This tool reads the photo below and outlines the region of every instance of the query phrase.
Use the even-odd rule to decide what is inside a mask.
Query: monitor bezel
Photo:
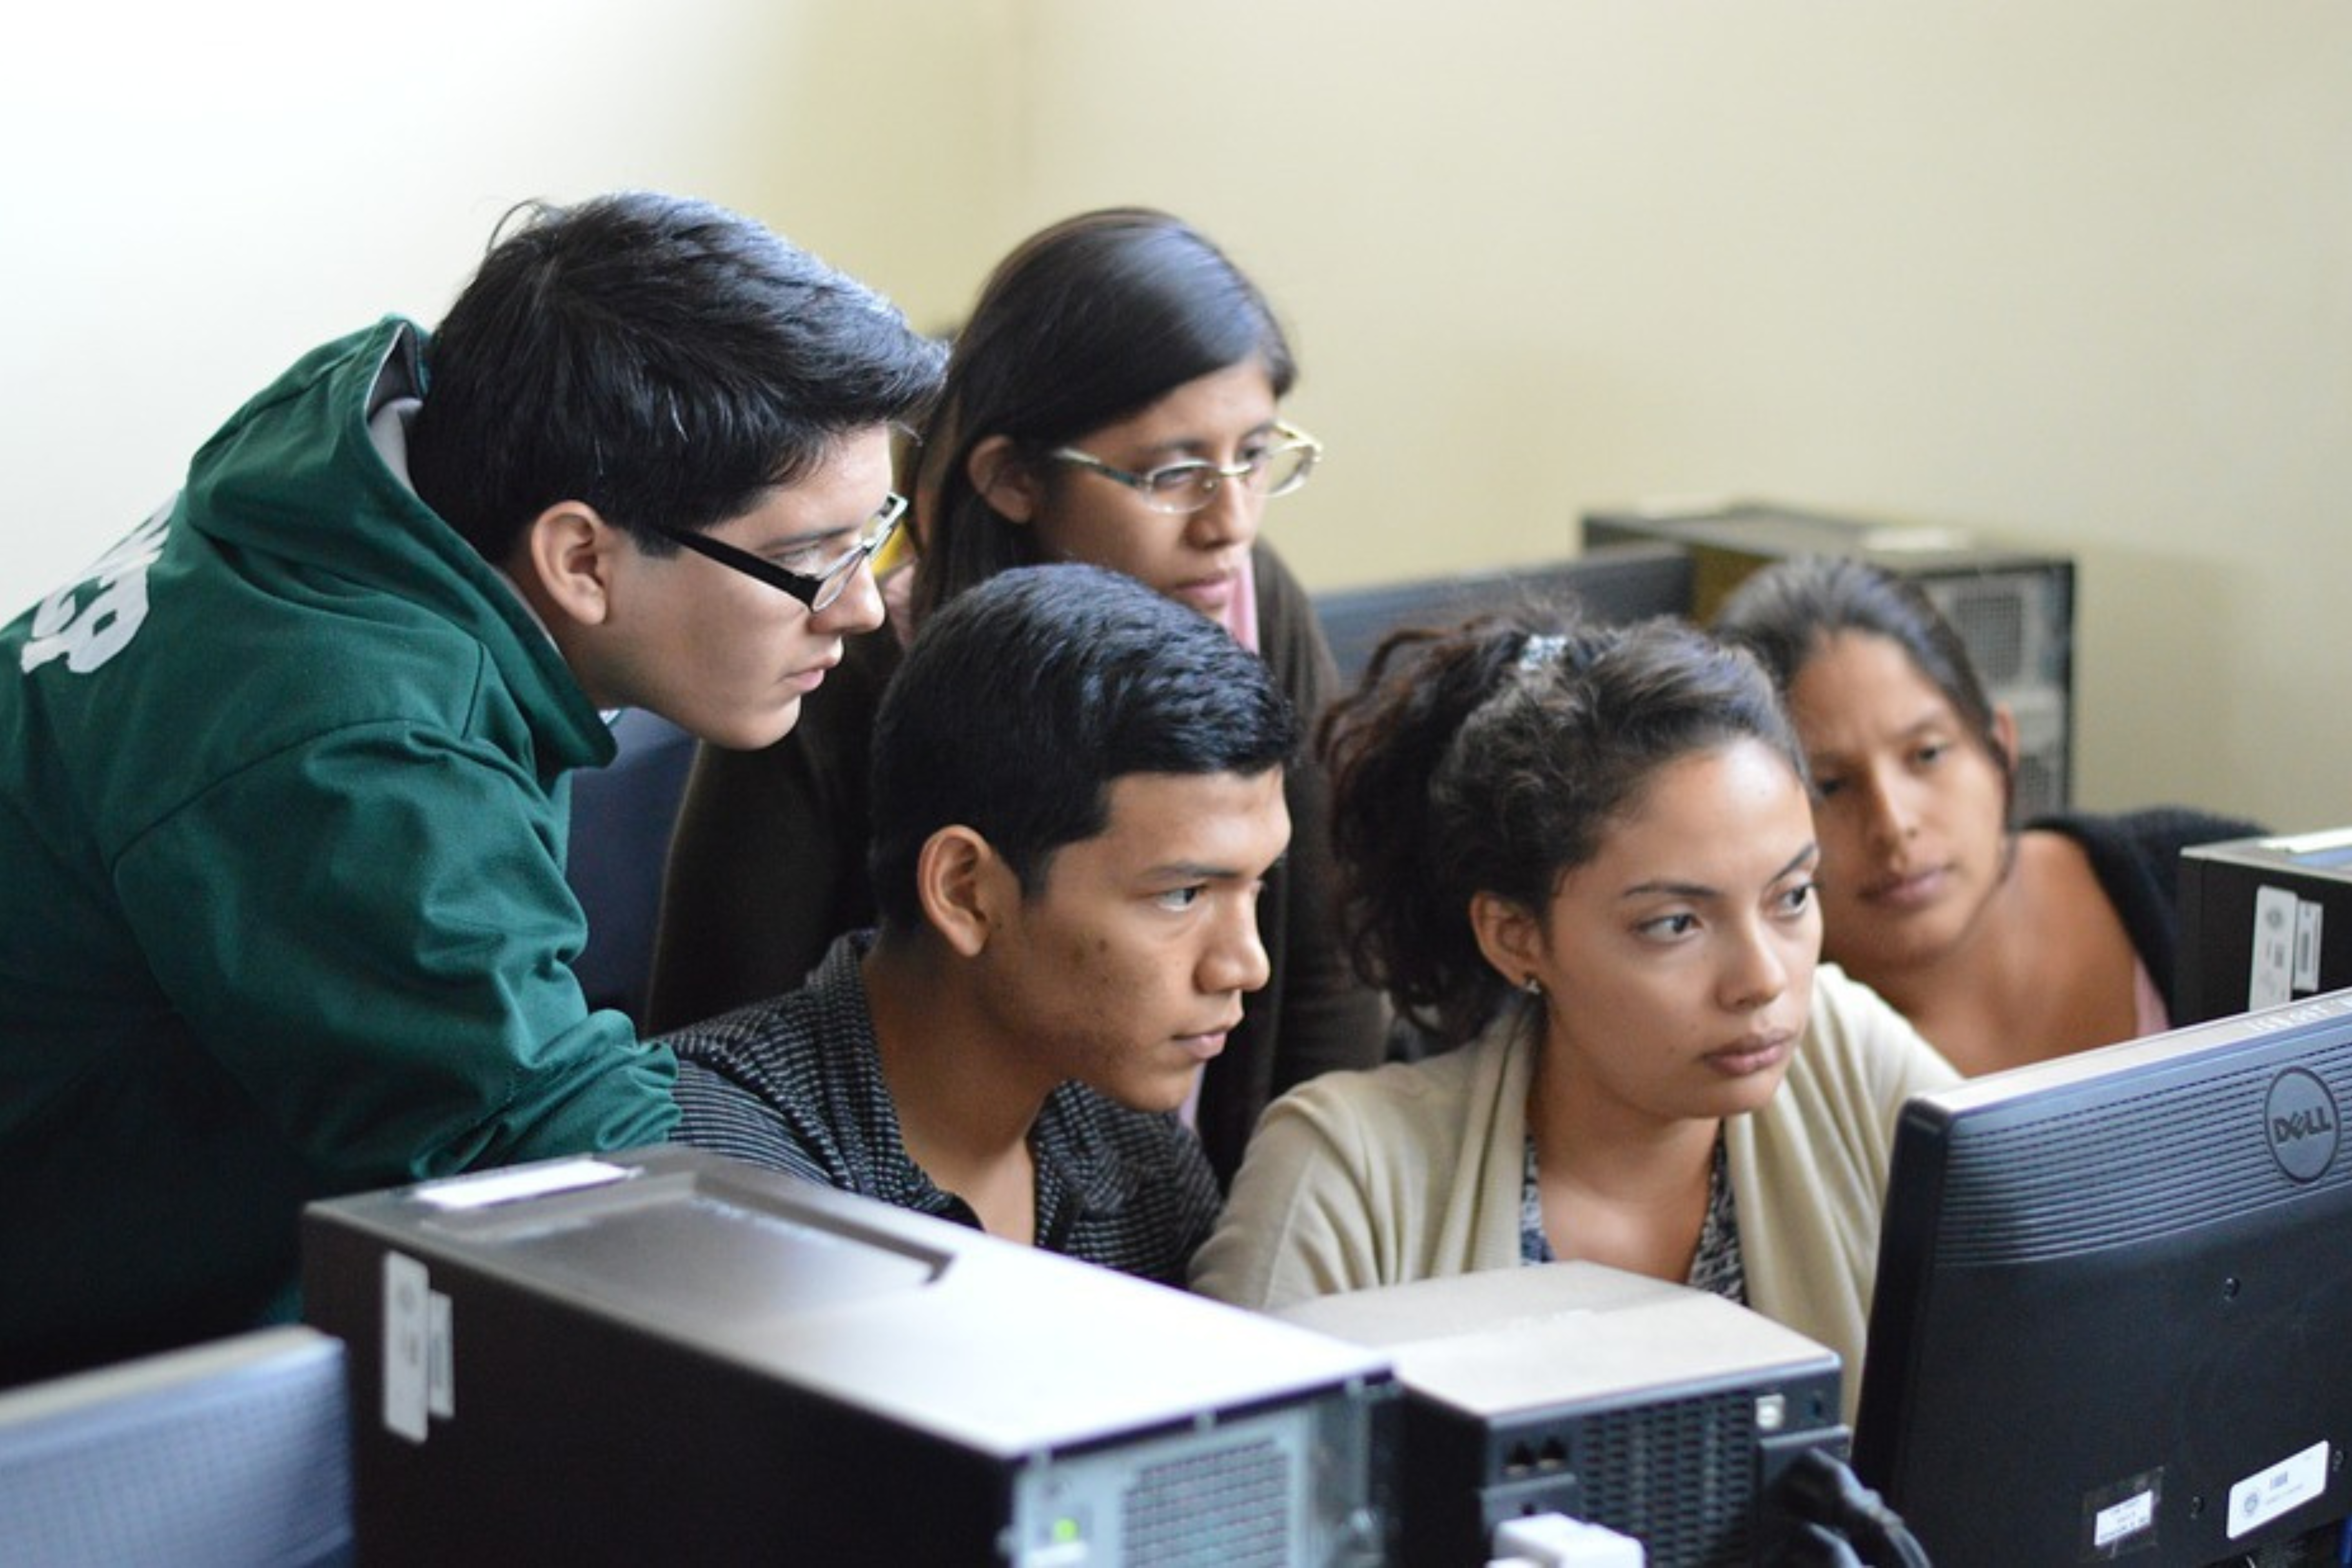
[[[2352,1163],[2335,1109],[2352,1102],[2352,991],[2346,990],[2004,1072],[1912,1099],[1898,1121],[1853,1447],[1855,1470],[1916,1523],[1938,1565],[1979,1561],[2094,1561],[2128,1553],[2134,1564],[2202,1563],[2294,1535],[2347,1511],[2344,1457],[2352,1441],[2352,1373],[2340,1351],[2284,1394],[2305,1333],[2352,1344]],[[2289,1426],[2326,1446],[2324,1491],[2232,1537],[2236,1490],[2305,1450],[2278,1435]],[[2276,1131],[2271,1111],[2283,1079],[2312,1074],[2331,1106],[2326,1161]],[[2230,1394],[2192,1413],[2162,1402],[2192,1387],[2212,1395],[2210,1373],[2238,1373]],[[2056,1513],[2040,1488],[2075,1503],[2074,1552],[2052,1557]],[[2154,1127],[2180,1140],[2123,1162],[2114,1150]],[[2006,1161],[2015,1194],[1988,1199],[1979,1162]],[[2158,1158],[2170,1149],[2225,1152],[2188,1170]],[[2283,1347],[2264,1361],[2265,1333]]]

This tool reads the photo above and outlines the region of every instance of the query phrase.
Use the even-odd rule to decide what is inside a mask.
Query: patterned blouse
[[[1707,1207],[1686,1285],[1746,1305],[1745,1274],[1732,1188],[1728,1180],[1724,1141],[1719,1132],[1712,1154]],[[1543,1226],[1535,1142],[1531,1135],[1525,1144],[1520,1211],[1520,1258],[1522,1264],[1540,1264],[1557,1261]]]

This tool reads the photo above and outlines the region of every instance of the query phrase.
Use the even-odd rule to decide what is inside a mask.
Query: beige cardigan
[[[1265,1310],[1326,1294],[1517,1264],[1526,1106],[1538,1038],[1531,1007],[1514,1004],[1473,1042],[1422,1062],[1323,1075],[1282,1096],[1263,1117],[1215,1233],[1192,1265],[1195,1290],[1242,1306]],[[1877,994],[1825,963],[1817,971],[1810,1027],[1782,1086],[1764,1110],[1727,1121],[1725,1136],[1750,1307],[1840,1353],[1848,1420],[1856,1398],[1894,1122],[1909,1094],[1958,1082],[1954,1070]]]

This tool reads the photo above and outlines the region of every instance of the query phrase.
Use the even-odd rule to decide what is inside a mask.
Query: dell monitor
[[[2343,1110],[2352,1103],[2352,991],[2342,991],[1993,1075],[1909,1101],[1896,1133],[1856,1427],[1853,1468],[1899,1511],[1938,1568],[2122,1562],[2135,1568],[2180,1568],[2237,1560],[2343,1520],[2352,1504],[2352,1154],[2342,1140]]]

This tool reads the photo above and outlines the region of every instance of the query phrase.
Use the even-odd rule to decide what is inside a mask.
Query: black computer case
[[[1757,1568],[1786,1562],[1771,1489],[1801,1455],[1817,1448],[1842,1456],[1850,1436],[1841,1411],[1842,1367],[1836,1352],[1722,1297],[1585,1262],[1494,1270],[1324,1298],[1281,1310],[1281,1317],[1384,1352],[1405,1389],[1395,1492],[1403,1564],[1483,1563],[1496,1525],[1512,1516],[1559,1512],[1639,1541],[1651,1568]]]
[[[2174,1024],[2187,1026],[2352,986],[2352,827],[2304,835],[2242,838],[2185,848],[2179,879],[2179,948],[2175,978]]]

